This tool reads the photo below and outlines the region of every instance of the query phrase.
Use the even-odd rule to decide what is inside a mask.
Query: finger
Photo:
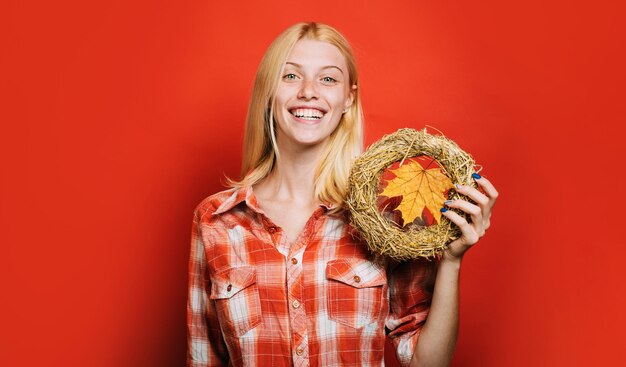
[[[444,207],[442,210],[442,215],[458,226],[462,234],[462,238],[464,238],[464,243],[469,245],[473,244],[477,242],[479,238],[478,234],[474,228],[462,216]]]
[[[457,208],[470,215],[471,221],[475,224],[479,224],[482,226],[483,221],[482,210],[480,207],[469,202],[464,200],[459,199],[457,200],[448,200],[443,203],[448,207]],[[476,228],[480,232],[481,228]]]
[[[489,197],[491,202],[495,202],[499,194],[498,192],[490,181],[484,177],[476,173],[475,173],[471,175],[475,180],[475,181],[481,189],[482,188],[486,195],[487,196]]]
[[[490,203],[490,199],[486,195],[482,193],[477,189],[467,185],[455,184],[456,191],[460,193],[469,197],[480,206],[484,208]]]

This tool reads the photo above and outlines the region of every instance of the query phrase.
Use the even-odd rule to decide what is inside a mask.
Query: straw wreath
[[[405,159],[423,155],[429,156],[437,161],[445,174],[455,183],[477,187],[471,175],[475,171],[473,158],[459,147],[456,143],[442,135],[437,136],[427,133],[425,129],[419,131],[406,128],[384,137],[369,147],[365,153],[353,163],[350,174],[348,192],[345,202],[350,214],[350,222],[374,253],[386,255],[400,261],[422,257],[431,258],[440,254],[447,244],[462,235],[457,226],[442,215],[440,223],[426,227],[403,229],[384,217],[377,207],[380,180],[384,170],[396,162],[403,163]],[[448,193],[449,199],[470,199],[452,189]],[[455,209],[450,209],[466,217],[465,213]]]

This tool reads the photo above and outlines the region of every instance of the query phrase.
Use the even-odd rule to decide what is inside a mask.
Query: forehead
[[[347,67],[345,58],[337,47],[329,43],[321,41],[306,39],[297,41],[287,58],[287,63],[293,63],[303,66],[301,67],[320,68],[328,66],[338,66],[344,73],[347,72]]]

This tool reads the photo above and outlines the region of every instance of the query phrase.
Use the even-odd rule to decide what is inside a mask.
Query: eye
[[[337,81],[337,80],[329,76],[327,76],[322,78],[322,81],[326,83],[336,83]]]
[[[290,80],[294,80],[298,77],[293,73],[289,73],[285,75],[284,74],[283,79]]]

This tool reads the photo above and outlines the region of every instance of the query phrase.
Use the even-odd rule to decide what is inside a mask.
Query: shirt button
[[[276,231],[276,227],[272,226],[268,228],[268,232],[272,234],[274,234]]]
[[[298,309],[300,306],[300,302],[298,300],[294,300],[292,304],[292,305],[294,309]]]
[[[292,258],[291,260],[292,264],[296,265],[298,262],[299,261],[295,258]]]
[[[358,275],[355,275],[354,278],[353,278],[356,283],[360,283],[361,279]]]
[[[232,289],[232,284],[229,284],[227,287],[227,291],[230,292]]]
[[[304,350],[302,347],[298,347],[297,349],[296,347],[296,353],[299,357],[300,356],[303,354]]]

